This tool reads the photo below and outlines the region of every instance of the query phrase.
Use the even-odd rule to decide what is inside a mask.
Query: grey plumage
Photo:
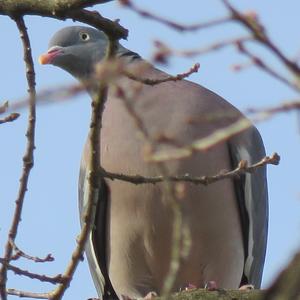
[[[235,180],[235,189],[238,196],[239,205],[243,230],[246,257],[244,272],[246,283],[250,283],[257,287],[261,287],[261,282],[267,241],[268,221],[268,195],[266,177],[266,168],[260,168],[253,174],[243,174],[240,178]],[[261,137],[257,129],[253,127],[242,134],[232,138],[228,141],[229,149],[231,154],[233,166],[236,166],[242,160],[246,160],[252,165],[266,155]]]
[[[235,180],[225,180],[206,187],[186,184],[182,211],[184,222],[191,228],[192,244],[189,258],[182,264],[174,289],[178,289],[190,283],[201,286],[208,280],[215,280],[223,288],[236,288],[243,283],[250,283],[260,287],[265,256],[268,219],[268,208],[266,171],[264,166],[252,174],[246,174]],[[103,294],[104,280],[98,265],[100,260],[106,264],[112,285],[118,296],[122,294],[132,297],[140,297],[153,290],[159,293],[169,266],[172,224],[173,217],[169,206],[163,201],[163,184],[137,186],[127,183],[114,181],[102,183],[101,199],[105,206],[99,207],[96,223],[86,250],[92,275],[99,295]],[[185,145],[231,123],[243,115],[225,100],[207,89],[191,82],[184,80],[176,82],[168,82],[152,87],[139,83],[140,91],[130,100],[152,137],[162,135]],[[153,166],[142,159],[143,143],[136,133],[136,127],[123,102],[110,90],[103,117],[101,158],[103,162],[103,167],[112,172],[150,176],[159,175]],[[49,52],[41,57],[41,63],[50,63],[64,69],[78,79],[84,81],[93,74],[95,64],[100,62],[104,57],[108,39],[103,33],[92,28],[74,26],[65,28],[55,34],[49,43]],[[171,175],[181,175],[187,173],[196,176],[215,174],[223,169],[231,169],[237,166],[238,162],[245,159],[250,163],[256,162],[266,155],[260,135],[254,126],[220,144],[209,151],[196,153],[186,159],[166,163]],[[139,75],[144,78],[163,78],[168,75],[145,63],[137,54],[119,45],[116,56],[134,70],[147,65]],[[79,204],[81,217],[84,213],[86,188],[86,162],[90,153],[86,146],[81,165],[79,188]],[[130,89],[135,82],[123,76],[116,81],[125,91]],[[234,117],[215,118],[214,122],[205,120],[205,116],[223,112]],[[159,146],[164,149],[172,149],[171,144]]]

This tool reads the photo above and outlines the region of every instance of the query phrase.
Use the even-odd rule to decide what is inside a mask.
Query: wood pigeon
[[[263,167],[234,179],[226,179],[207,186],[183,183],[180,202],[183,223],[189,228],[191,243],[187,257],[182,258],[173,289],[177,291],[191,284],[202,288],[208,281],[215,281],[219,287],[233,289],[248,283],[260,288],[265,257],[268,221],[268,205],[266,169]],[[95,222],[86,250],[90,269],[98,294],[105,299],[117,299],[124,295],[132,298],[143,297],[150,291],[161,294],[170,265],[174,214],[166,198],[165,183],[136,185],[122,181],[105,180],[102,185],[98,207]],[[125,91],[128,102],[142,121],[152,140],[157,140],[159,150],[171,151],[178,146],[183,147],[198,139],[205,137],[245,116],[228,102],[208,89],[187,80],[171,81],[152,86],[131,79],[121,74],[110,86],[120,86]],[[154,176],[160,175],[155,164],[145,160],[145,142],[139,134],[136,123],[125,102],[115,89],[110,87],[104,111],[100,153],[102,166],[107,171],[131,175]],[[172,175],[190,174],[191,176],[214,175],[225,169],[229,170],[235,168],[241,160],[247,160],[250,165],[266,156],[262,140],[257,128],[253,126],[204,151],[196,151],[184,158],[165,162],[168,173]],[[48,52],[40,56],[40,62],[60,67],[82,82],[92,77],[96,64],[100,65],[105,55],[108,40],[104,33],[93,28],[78,26],[62,28],[51,39]],[[137,54],[119,44],[115,57],[140,78],[161,79],[169,76],[145,61]],[[79,207],[82,220],[86,204],[87,168],[90,153],[87,145],[82,156],[79,183]],[[174,188],[177,183],[171,183]]]

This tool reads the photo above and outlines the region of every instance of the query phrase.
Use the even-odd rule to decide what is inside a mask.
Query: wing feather
[[[267,244],[268,218],[268,198],[266,172],[266,167],[260,167],[252,173],[248,173],[235,180],[235,188],[240,211],[242,230],[244,239],[245,253],[244,279],[241,284],[248,283],[253,284],[256,288],[260,288]],[[254,126],[246,131],[232,138],[228,143],[233,167],[236,167],[241,160],[247,160],[249,164],[253,164],[261,160],[265,155],[265,149],[260,134]]]

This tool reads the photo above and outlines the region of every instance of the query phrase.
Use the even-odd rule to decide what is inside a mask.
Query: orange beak
[[[48,54],[46,53],[47,54],[43,54],[39,56],[38,60],[40,64],[45,65],[43,64],[48,64],[50,62],[50,58]]]
[[[47,53],[40,55],[38,59],[39,63],[43,65],[46,64],[51,64],[54,58],[63,53],[63,51],[62,47],[54,46],[55,47],[51,47],[47,52]]]

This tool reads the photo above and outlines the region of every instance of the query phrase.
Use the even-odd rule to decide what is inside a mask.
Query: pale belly
[[[162,192],[164,188],[162,184],[137,186],[122,182],[114,182],[109,184],[111,189],[108,251],[109,255],[109,273],[112,284],[118,295],[126,295],[130,297],[143,297],[150,291],[161,292],[170,266],[170,256],[172,244],[173,213],[172,208],[164,199]],[[237,288],[241,280],[244,262],[243,244],[239,216],[231,182],[227,180],[205,187],[186,184],[184,197],[181,201],[183,219],[190,232],[190,244],[188,256],[181,259],[179,269],[173,290],[177,291],[191,284],[202,288],[207,281],[214,280],[221,288]]]
[[[173,213],[171,204],[164,197],[166,189],[163,184],[154,185],[150,184],[138,185],[117,181],[108,181],[110,189],[108,239],[108,268],[112,284],[118,295],[124,294],[130,297],[141,297],[151,291],[161,293],[170,265],[170,255],[172,247]],[[180,201],[183,219],[190,232],[191,240],[189,255],[182,260],[173,290],[177,291],[191,283],[202,288],[207,281],[214,280],[221,288],[237,288],[241,280],[244,264],[243,241],[237,200],[231,180],[224,180],[208,186],[185,184],[185,192]],[[122,105],[122,100],[108,102],[103,120],[101,157],[103,166],[107,171],[135,175],[151,176],[160,175],[153,165],[146,162],[143,156],[145,141],[141,139],[133,119]],[[175,97],[181,90],[173,85],[172,95],[162,97],[154,93],[153,89],[147,89],[148,102],[143,98],[135,101],[140,105],[139,115],[143,117],[146,127],[154,138],[158,133],[174,139],[181,145],[187,145],[199,138],[207,136],[216,129],[214,123],[196,124],[187,123],[188,118],[201,116],[202,108],[208,103],[206,98],[201,102],[197,95],[190,95],[185,102]],[[188,173],[195,176],[214,175],[225,169],[232,169],[226,143],[220,144],[206,152],[199,152],[186,159],[174,161],[167,164],[170,175],[181,175]],[[217,103],[211,98],[209,104]]]

